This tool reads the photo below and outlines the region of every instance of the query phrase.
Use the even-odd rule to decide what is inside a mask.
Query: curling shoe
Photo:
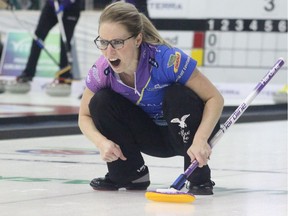
[[[34,77],[31,77],[27,76],[24,72],[16,78],[16,82],[19,83],[24,83],[31,82],[33,78]]]
[[[213,195],[213,187],[215,186],[215,182],[214,182],[210,180],[210,181],[207,182],[202,184],[194,184],[190,182],[188,186],[189,191],[188,192],[193,194],[194,195]]]
[[[125,188],[127,190],[146,190],[150,184],[149,173],[148,167],[147,166],[143,166],[143,168],[135,174],[135,180],[132,180],[131,182],[120,184],[117,183],[112,181],[109,176],[109,173],[106,174],[105,177],[101,178],[97,178],[93,179],[90,183],[90,186],[95,190],[113,191],[117,190],[121,188]]]

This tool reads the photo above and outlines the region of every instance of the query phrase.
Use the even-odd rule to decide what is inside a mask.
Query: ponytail
[[[161,36],[156,28],[152,23],[144,14],[140,13],[141,18],[142,22],[142,26],[143,41],[153,45],[159,45],[164,44],[171,47],[171,45]]]

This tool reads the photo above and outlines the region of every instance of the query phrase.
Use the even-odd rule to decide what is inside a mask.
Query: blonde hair
[[[121,2],[116,2],[107,6],[103,11],[100,17],[99,22],[99,26],[98,31],[102,22],[115,22],[120,24],[126,27],[127,31],[133,35],[137,36],[141,32],[143,36],[143,42],[155,45],[159,45],[163,44],[171,46],[165,39],[161,37],[158,31],[149,19],[143,14],[139,12],[135,6],[129,3]]]

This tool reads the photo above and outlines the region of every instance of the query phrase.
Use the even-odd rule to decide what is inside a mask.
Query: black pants
[[[54,7],[52,6],[47,1],[41,12],[40,18],[37,27],[35,31],[36,36],[43,41],[44,41],[49,32],[58,22]],[[80,14],[80,7],[81,9],[80,1],[76,1],[76,3],[72,5],[68,10],[64,10],[63,17],[62,19],[69,47],[71,50],[71,46],[70,44],[76,24],[77,24]],[[29,58],[25,68],[23,72],[26,76],[30,77],[34,77],[36,72],[37,63],[40,56],[41,49],[35,40],[33,40]],[[65,46],[61,38],[60,64],[60,68],[64,68],[68,65],[68,61]],[[59,75],[63,78],[72,78],[71,72],[70,72]]]
[[[141,152],[156,157],[170,157],[180,155],[184,156],[184,170],[191,164],[191,159],[186,153],[191,144],[202,117],[204,105],[202,101],[193,91],[186,87],[178,84],[167,87],[163,103],[164,118],[165,118],[169,126],[157,126],[154,122],[141,108],[132,103],[127,99],[109,89],[103,89],[96,93],[90,102],[89,107],[93,121],[98,130],[105,136],[120,146],[123,153],[127,159],[126,161],[118,160],[107,164],[110,177],[113,181],[122,182],[128,177],[130,173],[134,172],[142,166],[144,162]],[[197,168],[188,179],[194,183],[203,183],[210,180],[210,169],[208,165],[201,168]],[[178,123],[172,123],[171,120],[176,118],[180,119],[190,113],[190,115],[185,121],[186,127],[181,128]],[[220,128],[218,124],[215,133]]]

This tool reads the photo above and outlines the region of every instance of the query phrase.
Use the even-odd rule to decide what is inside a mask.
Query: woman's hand
[[[187,153],[190,157],[191,158],[191,162],[195,160],[195,159],[198,161],[199,165],[199,167],[204,167],[202,166],[207,165],[208,161],[209,158],[212,152],[210,145],[206,142],[208,141],[200,140],[196,140],[198,141],[193,141],[193,143],[187,151]]]
[[[106,140],[105,142],[101,143],[101,147],[99,148],[101,157],[104,161],[108,162],[112,162],[117,160],[119,159],[123,160],[127,160],[127,159],[123,154],[119,146],[110,140]]]

